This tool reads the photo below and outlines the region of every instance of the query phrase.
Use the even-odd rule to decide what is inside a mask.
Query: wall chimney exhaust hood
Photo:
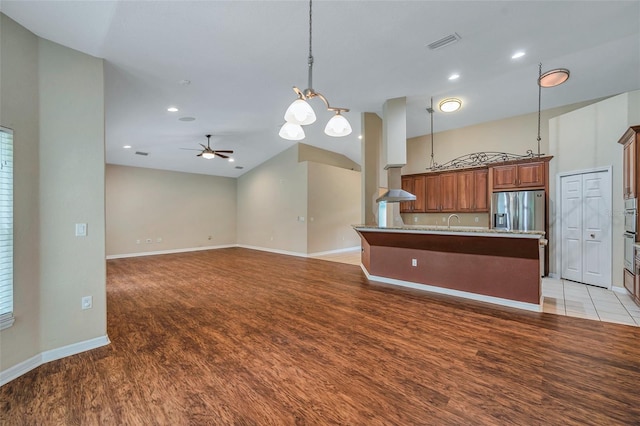
[[[416,200],[416,196],[408,192],[401,189],[401,169],[406,163],[406,98],[405,97],[387,100],[383,106],[383,130],[382,153],[388,180],[388,191],[375,200],[377,203],[384,201],[388,203]]]

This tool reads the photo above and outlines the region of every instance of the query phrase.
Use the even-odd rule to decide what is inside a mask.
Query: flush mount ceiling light
[[[541,134],[541,95],[543,87],[548,88],[557,86],[567,81],[570,75],[569,70],[564,68],[558,68],[550,70],[542,74],[542,63],[539,63],[539,76],[537,81],[538,85],[538,110],[537,149],[537,157],[541,156],[540,150]]]
[[[311,124],[316,121],[316,115],[312,108],[306,101],[316,97],[320,98],[326,106],[327,110],[335,112],[335,115],[330,119],[325,128],[325,134],[335,137],[340,137],[348,135],[353,131],[348,121],[341,113],[350,111],[349,109],[340,107],[332,107],[324,96],[314,90],[312,85],[313,63],[314,61],[312,53],[312,0],[309,0],[309,42],[308,71],[308,88],[302,91],[297,87],[293,87],[294,92],[298,95],[298,99],[293,102],[286,111],[284,117],[286,122],[282,127],[279,133],[282,138],[290,140],[302,140],[305,136],[304,131],[301,126]]]
[[[557,86],[565,82],[569,79],[570,75],[570,70],[563,68],[559,68],[550,70],[542,74],[540,67],[540,71],[538,81],[539,86],[542,87],[548,88]]]
[[[178,108],[174,107],[171,107],[167,108],[167,111],[170,112],[177,112],[178,110]]]
[[[449,98],[442,100],[439,104],[439,109],[443,112],[454,112],[461,108],[462,103],[460,99],[454,98]]]

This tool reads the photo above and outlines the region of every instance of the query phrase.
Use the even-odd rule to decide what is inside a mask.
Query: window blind
[[[0,126],[0,329],[8,327],[13,324],[13,187],[13,131]]]

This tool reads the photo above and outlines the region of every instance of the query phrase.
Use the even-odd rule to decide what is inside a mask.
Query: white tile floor
[[[543,312],[607,322],[611,322],[636,326],[640,326],[640,307],[625,293],[612,291],[597,287],[560,279],[546,277],[542,279]],[[337,262],[360,265],[360,250],[358,249],[336,254],[320,256],[316,258]]]
[[[615,291],[565,280],[545,277],[542,281],[543,312],[601,321],[640,326],[640,307],[625,293]]]

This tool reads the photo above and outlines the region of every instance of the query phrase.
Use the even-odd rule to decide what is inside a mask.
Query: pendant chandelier
[[[341,113],[348,112],[349,108],[332,107],[324,96],[314,90],[312,85],[313,63],[314,61],[312,53],[312,0],[309,0],[309,45],[308,68],[308,88],[302,91],[297,87],[292,87],[298,97],[289,107],[286,111],[284,117],[286,122],[280,130],[279,135],[283,138],[289,140],[302,140],[305,136],[302,126],[311,124],[316,121],[316,116],[314,111],[307,101],[316,97],[322,100],[326,106],[327,110],[335,112],[335,115],[330,119],[325,128],[324,133],[330,136],[337,137],[347,136],[352,133],[352,129],[348,121]]]

